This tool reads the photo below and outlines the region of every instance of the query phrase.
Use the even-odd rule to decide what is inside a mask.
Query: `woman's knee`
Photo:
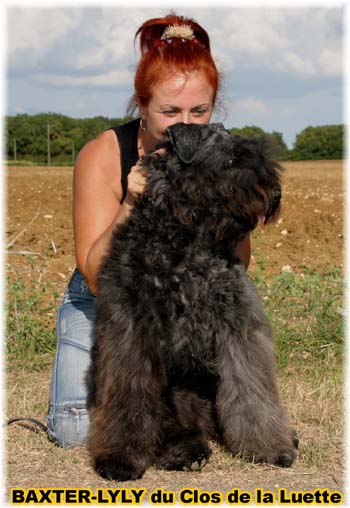
[[[78,407],[78,404],[72,403],[63,407],[58,407],[53,404],[50,404],[48,417],[47,416],[48,434],[49,438],[59,446],[66,448],[70,448],[87,444],[89,428],[89,417],[88,410],[84,407]]]

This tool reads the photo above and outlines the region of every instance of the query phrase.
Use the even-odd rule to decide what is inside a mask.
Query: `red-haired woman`
[[[59,309],[57,323],[57,348],[51,383],[48,425],[50,438],[66,448],[86,442],[89,423],[86,401],[85,375],[90,359],[90,351],[94,341],[94,300],[96,292],[96,277],[102,259],[106,251],[113,229],[126,219],[138,195],[143,191],[147,179],[138,163],[139,157],[151,150],[155,143],[163,138],[165,130],[169,125],[179,122],[204,124],[210,122],[219,86],[219,76],[210,51],[209,37],[205,30],[193,20],[171,14],[163,18],[147,20],[138,30],[135,37],[140,37],[141,57],[135,76],[135,91],[131,106],[139,111],[141,117],[122,126],[105,131],[97,138],[85,145],[79,154],[74,171],[73,194],[73,214],[77,267],[69,283]],[[250,259],[250,241],[248,236],[239,246],[237,253],[247,267]]]

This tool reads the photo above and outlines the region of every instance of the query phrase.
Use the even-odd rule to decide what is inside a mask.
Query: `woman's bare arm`
[[[137,195],[142,192],[146,181],[146,177],[139,166],[134,166],[128,177],[128,193],[124,203],[120,204],[122,196],[120,156],[118,143],[114,131],[107,131],[84,146],[77,159],[74,171],[73,186],[73,219],[75,242],[75,250],[77,265],[92,292],[96,294],[96,277],[113,231],[115,227],[126,219]]]

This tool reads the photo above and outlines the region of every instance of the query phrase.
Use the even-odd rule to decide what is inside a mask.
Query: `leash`
[[[31,426],[27,425],[21,425],[24,427],[34,431],[35,432],[42,432],[47,433],[48,429],[46,425],[45,425],[41,422],[40,421],[33,418],[19,417],[14,417],[16,418],[11,418],[3,425],[4,427],[9,425],[13,423],[18,423],[25,422],[30,423],[36,427],[38,428],[32,428]]]

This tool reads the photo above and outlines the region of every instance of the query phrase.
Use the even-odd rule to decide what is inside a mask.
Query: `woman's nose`
[[[183,113],[181,116],[181,122],[187,124],[191,123],[190,116],[190,114],[188,113]]]

